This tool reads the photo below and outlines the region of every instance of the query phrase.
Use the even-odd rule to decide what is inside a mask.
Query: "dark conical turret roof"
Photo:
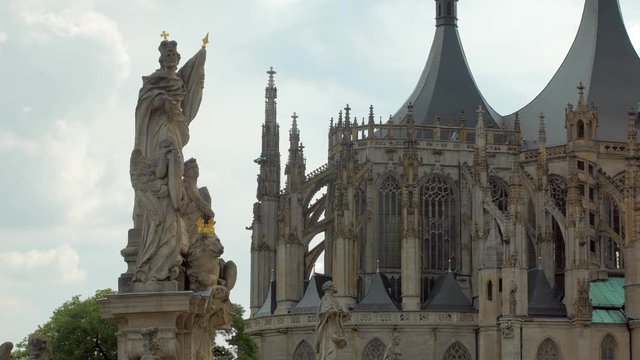
[[[456,280],[454,275],[451,271],[447,271],[438,278],[429,297],[422,306],[423,309],[435,311],[446,311],[465,312],[476,311],[469,299],[465,296]]]
[[[377,271],[367,292],[363,299],[354,307],[354,311],[395,311],[399,309],[399,305],[397,303],[391,296],[389,292],[389,286],[387,277],[383,274]]]
[[[254,317],[268,316],[272,315],[275,311],[277,303],[276,300],[276,282],[273,278],[270,282],[268,292],[264,302],[262,305],[254,315]]]
[[[331,277],[323,274],[314,273],[308,284],[305,292],[301,300],[297,303],[295,307],[290,310],[290,313],[316,313],[320,305],[320,301],[324,293],[322,290],[322,285],[327,281],[331,280]]]
[[[425,67],[415,88],[409,97],[392,118],[395,123],[401,123],[407,114],[407,106],[411,103],[413,107],[414,117],[416,124],[434,124],[436,117],[440,116],[440,124],[444,126],[459,126],[461,112],[465,112],[468,118],[474,118],[480,105],[487,114],[486,126],[493,128],[498,127],[497,121],[500,117],[487,103],[478,88],[469,69],[460,39],[457,26],[456,2],[450,2],[453,6],[452,13],[446,14],[447,9],[442,7],[443,1],[436,0],[437,26],[435,35]]]
[[[586,0],[582,20],[575,40],[560,68],[545,88],[534,100],[519,111],[521,122],[522,134],[536,134],[538,115],[543,112],[547,118],[547,145],[556,145],[566,143],[565,118],[564,109],[568,103],[575,103],[578,97],[576,87],[581,81],[585,87],[586,104],[594,103],[598,109],[599,123],[597,131],[599,140],[626,141],[627,110],[640,102],[640,60],[630,40],[623,22],[618,0]],[[533,147],[531,139],[527,139],[529,147]],[[512,120],[511,114],[507,119]]]
[[[528,314],[532,316],[566,316],[566,309],[564,305],[556,296],[554,291],[547,280],[543,270],[537,268],[529,270],[528,275]]]

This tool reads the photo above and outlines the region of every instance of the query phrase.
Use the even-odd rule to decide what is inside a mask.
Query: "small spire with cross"
[[[161,34],[160,33],[161,39],[162,37],[164,41],[167,41],[170,35],[168,32],[163,30]]]

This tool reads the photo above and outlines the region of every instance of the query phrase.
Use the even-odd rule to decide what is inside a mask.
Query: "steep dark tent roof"
[[[528,273],[528,314],[534,316],[538,315],[543,316],[566,316],[566,309],[565,307],[556,296],[554,291],[547,280],[543,270],[539,269],[531,269]]]
[[[326,281],[331,280],[331,277],[323,274],[314,273],[308,284],[305,292],[302,298],[295,307],[290,310],[290,313],[313,313],[317,312],[320,303],[321,297],[325,294],[322,290],[322,286]]]
[[[354,307],[354,311],[395,311],[399,309],[399,305],[397,303],[391,296],[389,292],[389,286],[387,277],[383,274],[377,271],[367,292],[363,299]]]
[[[475,310],[472,304],[459,287],[454,275],[451,271],[447,271],[438,278],[429,297],[422,306],[423,309],[435,311],[445,311],[466,312],[475,311]]]
[[[277,303],[276,302],[276,281],[272,279],[270,282],[269,289],[267,296],[263,304],[254,315],[254,317],[268,316],[272,315],[275,311]]]
[[[407,104],[412,103],[414,107],[414,118],[417,124],[434,124],[436,116],[440,115],[440,124],[444,126],[450,125],[459,127],[461,111],[466,112],[467,126],[475,124],[477,110],[481,105],[486,113],[485,126],[493,128],[498,127],[496,120],[501,117],[489,106],[481,94],[469,69],[457,29],[456,5],[454,1],[453,12],[451,16],[442,15],[437,17],[437,26],[435,35],[427,61],[421,76],[415,88],[409,97],[392,118],[395,123],[401,123],[407,114]],[[440,5],[438,0],[436,6]]]
[[[582,20],[575,40],[560,68],[545,88],[534,100],[519,111],[522,134],[537,134],[539,113],[544,113],[546,117],[546,127],[547,145],[556,145],[566,143],[566,137],[564,111],[567,103],[577,103],[578,93],[576,88],[580,82],[584,83],[586,104],[596,104],[599,116],[598,140],[626,141],[627,111],[640,101],[640,60],[630,40],[623,22],[618,0],[586,0]],[[534,147],[535,138],[531,139],[526,137],[528,147]],[[513,118],[513,114],[506,117],[510,122]]]

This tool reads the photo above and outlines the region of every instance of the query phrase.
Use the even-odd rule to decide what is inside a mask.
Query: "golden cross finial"
[[[167,32],[163,30],[161,34],[159,35],[166,41],[167,41],[170,34]]]
[[[207,33],[205,37],[202,40],[202,48],[206,48],[209,42],[209,33]]]

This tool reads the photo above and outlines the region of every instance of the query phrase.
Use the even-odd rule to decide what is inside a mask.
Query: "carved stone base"
[[[177,291],[175,292],[133,293],[113,295],[99,301],[102,317],[118,325],[118,360],[156,359],[161,360],[213,360],[212,349],[215,329],[214,324],[214,307],[208,294],[196,294],[191,291]],[[143,338],[143,330],[147,332],[154,327],[153,344],[147,339]]]

